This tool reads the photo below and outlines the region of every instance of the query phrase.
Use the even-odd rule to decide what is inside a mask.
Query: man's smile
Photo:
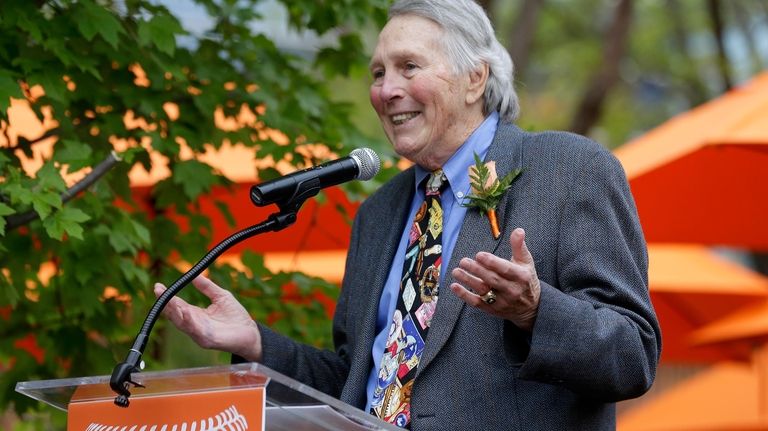
[[[406,112],[404,113],[395,114],[390,117],[391,122],[396,125],[401,125],[413,118],[421,114],[418,112]]]

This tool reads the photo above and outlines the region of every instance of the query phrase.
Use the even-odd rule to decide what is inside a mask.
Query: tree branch
[[[31,147],[36,144],[46,139],[58,136],[60,129],[58,128],[49,129],[37,138],[30,139],[20,136],[17,137],[17,142],[15,146],[11,146],[11,140],[8,134],[8,127],[2,130],[9,145],[1,149],[10,155],[20,148],[27,156],[31,156]]]
[[[94,167],[92,171],[81,180],[68,189],[61,195],[62,203],[66,203],[79,193],[92,185],[110,170],[121,159],[114,150],[104,160]],[[7,231],[14,229],[27,224],[31,222],[39,217],[38,213],[32,210],[23,213],[10,215],[6,219],[7,223],[6,228]]]
[[[544,0],[526,0],[522,5],[509,36],[508,50],[514,63],[515,69],[515,75],[518,80],[522,79],[528,67],[531,50],[539,22],[539,14],[544,4]]]
[[[18,141],[30,146],[38,143],[46,139],[53,137],[57,137],[60,130],[59,128],[54,128],[48,130],[44,133],[38,137],[30,140],[24,137],[18,137]]]
[[[633,0],[619,0],[614,12],[613,20],[606,34],[602,65],[594,75],[577,108],[576,113],[569,128],[574,133],[585,135],[600,120],[604,103],[610,91],[619,78],[619,67],[625,53],[632,18]]]
[[[672,21],[675,25],[671,26],[672,32],[672,41],[675,45],[676,49],[685,61],[686,67],[680,71],[683,78],[681,84],[682,90],[685,94],[691,106],[697,106],[709,99],[708,93],[706,85],[702,82],[696,63],[689,50],[687,30],[684,26],[685,24],[684,13],[681,9],[680,0],[666,0],[667,11]]]
[[[725,46],[725,33],[721,3],[717,0],[707,0],[707,9],[711,21],[712,29],[716,43],[718,60],[717,65],[721,75],[724,91],[730,90],[733,86],[733,80],[731,77],[728,59]]]

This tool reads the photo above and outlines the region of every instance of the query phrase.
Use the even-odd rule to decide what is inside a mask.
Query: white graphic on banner
[[[209,418],[191,422],[185,422],[177,424],[120,426],[112,426],[101,424],[91,423],[84,431],[248,431],[248,425],[245,417],[238,412],[235,406],[232,406],[221,413]]]

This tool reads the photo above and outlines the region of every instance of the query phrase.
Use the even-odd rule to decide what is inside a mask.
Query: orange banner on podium
[[[185,430],[212,431],[260,431],[264,430],[264,416],[265,396],[263,387],[192,393],[182,393],[145,397],[132,399],[130,406],[126,408],[119,407],[107,400],[75,403],[70,405],[67,430],[72,431],[132,430],[179,431]]]
[[[265,377],[246,374],[203,374],[155,378],[145,388],[133,387],[130,405],[126,408],[115,406],[113,396],[107,385],[85,385],[77,388],[69,405],[68,431],[140,431],[261,431],[265,429]]]

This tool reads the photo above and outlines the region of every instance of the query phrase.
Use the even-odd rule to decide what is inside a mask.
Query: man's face
[[[456,75],[441,42],[445,31],[433,21],[416,16],[406,15],[392,18],[381,32],[370,66],[373,80],[370,90],[371,102],[379,117],[385,132],[398,154],[428,169],[436,169],[442,166],[480,123],[483,117],[481,103],[477,103],[477,91],[469,92],[470,77]]]

